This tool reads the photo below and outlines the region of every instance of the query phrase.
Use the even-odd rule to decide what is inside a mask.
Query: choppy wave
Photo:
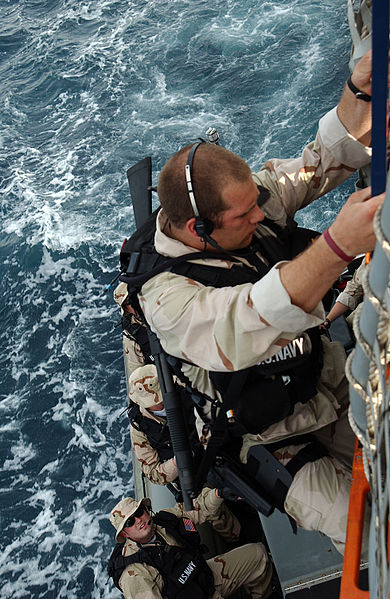
[[[2,480],[0,502],[2,531],[0,565],[3,598],[114,597],[119,593],[106,583],[106,562],[113,543],[113,530],[106,517],[115,502],[133,489],[126,418],[120,416],[125,406],[125,388],[116,308],[102,290],[116,272],[120,243],[134,228],[125,175],[126,168],[147,154],[153,156],[154,178],[172,152],[203,134],[210,125],[218,127],[222,143],[244,157],[254,169],[268,158],[293,156],[315,134],[317,119],[337,102],[347,74],[349,43],[345,6],[337,0],[215,0],[212,4],[201,0],[125,0],[10,2],[0,6],[0,79],[1,83],[0,180],[2,228],[0,235],[1,275],[1,446]],[[341,189],[301,217],[309,227],[324,228],[333,217],[346,191]]]

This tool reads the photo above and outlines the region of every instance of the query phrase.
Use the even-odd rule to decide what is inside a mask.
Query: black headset
[[[208,219],[201,219],[196,202],[194,193],[191,175],[192,175],[192,165],[195,152],[200,145],[206,142],[201,141],[194,143],[190,150],[185,168],[186,183],[189,197],[195,218],[195,230],[198,236],[208,241],[207,237],[210,236],[214,228],[214,225],[212,221]]]
[[[201,219],[196,202],[194,192],[192,180],[192,165],[195,153],[197,149],[201,144],[206,143],[204,140],[200,140],[191,147],[185,167],[185,174],[188,194],[195,218],[195,231],[200,238],[206,243],[207,242],[217,249],[226,252],[215,240],[210,237],[214,229],[214,224],[210,219]],[[270,197],[270,193],[269,190],[259,185],[257,185],[259,193],[257,203],[260,208]]]

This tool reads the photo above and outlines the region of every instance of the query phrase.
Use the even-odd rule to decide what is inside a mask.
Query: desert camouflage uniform
[[[235,590],[243,585],[254,599],[267,598],[270,591],[272,568],[265,549],[261,543],[251,543],[206,560],[214,576],[215,590],[211,599],[218,599],[229,596]],[[156,569],[146,564],[134,563],[126,567],[120,579],[119,584],[126,599],[162,599],[163,580]],[[191,518],[196,525],[207,521],[217,513],[223,500],[215,496],[215,489],[204,489],[194,503],[194,510],[185,511],[183,504],[177,504],[172,508],[165,509],[179,517],[184,516]],[[122,552],[122,556],[129,556],[138,551],[140,547],[130,539],[126,539]],[[156,526],[157,531],[169,545],[177,545],[177,541],[162,527]]]
[[[250,367],[278,352],[282,346],[302,331],[323,323],[324,311],[321,303],[309,314],[294,305],[280,280],[278,263],[259,282],[221,288],[208,287],[182,276],[168,272],[161,273],[144,284],[139,299],[146,318],[167,352],[198,365],[183,364],[183,370],[197,389],[215,397],[207,371],[233,371]],[[354,438],[347,421],[348,387],[344,374],[344,352],[341,346],[324,340],[324,366],[317,387],[318,394],[304,404],[298,402],[291,416],[267,428],[262,434],[249,436],[244,445],[243,460],[247,443],[268,443],[306,433],[315,433],[326,445],[337,460],[325,458],[305,467],[295,479],[286,501],[286,509],[304,528],[321,530],[332,538],[338,549],[343,550],[348,503],[349,475],[343,466],[351,467]],[[262,208],[266,216],[283,227],[286,223],[287,215],[291,216],[348,178],[356,169],[369,162],[370,150],[352,137],[341,124],[335,108],[322,118],[316,140],[305,147],[300,158],[268,161],[254,177],[255,182],[264,186],[271,192],[271,197]],[[159,253],[172,258],[195,250],[164,234],[166,218],[162,210],[158,217],[155,246]],[[275,234],[263,223],[258,223],[256,235],[260,236]],[[213,264],[230,269],[229,260],[207,260],[208,267]],[[331,518],[321,519],[320,515],[334,502]],[[198,428],[202,439],[201,422]],[[206,409],[203,417],[209,417]]]
[[[366,267],[365,258],[363,258],[362,263],[355,271],[351,280],[347,284],[344,290],[339,295],[336,300],[336,304],[338,302],[346,306],[347,306],[352,312],[363,299],[363,278]]]
[[[176,464],[173,458],[162,461],[159,456],[158,451],[151,446],[146,434],[130,425],[130,436],[132,447],[137,458],[140,463],[142,470],[145,475],[152,483],[160,485],[165,485],[175,480],[178,476],[178,472]],[[162,425],[165,423],[165,419],[155,415],[141,406],[140,411],[143,417],[152,420]]]
[[[139,367],[132,372],[128,379],[128,390],[129,402],[136,404],[143,419],[152,420],[162,427],[166,424],[166,418],[151,410],[150,408],[163,406],[163,399],[157,373],[156,367],[150,364]],[[133,450],[144,474],[153,484],[165,485],[175,480],[178,476],[178,471],[174,458],[162,460],[157,450],[150,443],[146,434],[130,423],[130,437]]]
[[[152,447],[145,433],[130,424],[130,437],[133,450],[144,474],[153,484],[162,485],[175,481],[178,477],[178,470],[173,457],[164,461],[160,458],[158,451]],[[147,408],[163,402],[155,365],[147,365],[136,369],[129,378],[129,399],[138,405],[142,416],[162,425],[166,423],[166,418],[157,415]],[[209,520],[215,530],[221,537],[230,542],[234,542],[238,540],[240,532],[240,523],[223,501],[217,513],[209,516]]]
[[[130,436],[133,449],[136,456],[146,477],[154,483],[160,485],[164,485],[175,480],[178,476],[178,470],[173,458],[164,462],[160,460],[158,453],[150,444],[145,434],[130,426]],[[224,539],[231,542],[238,540],[240,532],[240,525],[235,515],[231,512],[227,506],[223,503],[220,510],[217,515],[210,516],[209,520],[215,530]],[[163,419],[153,416],[149,413],[150,418],[160,421]],[[142,408],[141,409],[142,414],[147,411]]]
[[[144,419],[151,420],[155,422],[162,427],[166,424],[166,418],[148,409],[163,404],[163,399],[155,365],[145,365],[133,371],[128,380],[128,389],[129,401],[138,405],[141,415]],[[146,434],[137,428],[130,424],[130,436],[132,447],[144,474],[152,483],[160,485],[165,485],[175,480],[178,476],[177,466],[173,457],[164,461],[160,459],[158,451],[152,447]]]

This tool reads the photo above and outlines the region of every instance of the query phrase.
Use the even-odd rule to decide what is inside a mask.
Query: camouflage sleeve
[[[134,340],[124,334],[123,337],[123,350],[124,354],[125,370],[128,376],[137,368],[143,365],[144,361],[140,347]],[[127,286],[128,285],[122,282],[117,285],[114,291],[113,297],[115,302],[120,306],[122,316],[124,313],[124,308],[122,305],[128,294]]]
[[[131,339],[124,335],[123,338],[123,348],[125,365],[126,373],[130,374],[136,370],[139,367],[144,365],[144,361],[141,349],[137,343]]]
[[[178,503],[172,508],[165,510],[173,513],[178,516],[187,516],[196,524],[200,524],[211,519],[212,519],[220,513],[223,502],[222,498],[216,496],[216,489],[205,487],[194,501],[194,510],[186,511],[183,503]]]
[[[301,156],[293,159],[272,159],[266,162],[260,171],[254,175],[255,181],[270,190],[273,200],[265,205],[265,211],[267,215],[283,225],[283,212],[293,217],[297,210],[301,209],[328,192],[344,181],[357,169],[369,163],[372,149],[363,145],[351,136],[344,127],[338,118],[336,107],[320,120],[319,129],[316,138],[303,149]]]
[[[363,262],[355,272],[351,280],[347,284],[343,292],[337,297],[336,301],[341,303],[346,306],[351,310],[354,310],[359,303],[363,297],[363,285],[362,287],[363,278],[366,267],[365,261],[363,258]]]
[[[217,288],[208,287],[179,275],[163,273],[154,277],[143,286],[140,301],[151,328],[157,332],[163,347],[168,353],[191,362],[206,370],[226,371],[239,370],[253,365],[275,354],[301,331],[321,323],[325,317],[320,305],[310,316],[299,308],[291,304],[290,297],[283,286],[277,273],[272,271],[255,284],[245,284],[232,287]],[[267,298],[264,297],[263,287],[266,288]],[[264,305],[259,309],[261,297]]]
[[[163,585],[162,577],[159,574],[155,569],[140,563],[134,563],[127,567],[120,578],[119,585],[126,599],[163,599],[161,592]]]
[[[178,475],[177,467],[172,458],[165,461],[161,461],[157,452],[150,444],[145,434],[138,430],[132,426],[130,426],[130,436],[133,449],[137,458],[140,463],[143,472],[148,479],[152,482],[159,485],[164,485],[176,479]]]

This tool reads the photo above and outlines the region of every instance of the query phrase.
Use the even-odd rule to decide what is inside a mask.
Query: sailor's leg
[[[350,470],[352,469],[355,441],[355,436],[350,426],[348,418],[349,398],[349,385],[347,380],[344,376],[342,380],[333,392],[340,406],[337,410],[338,420],[314,432],[316,437],[328,450],[332,456],[336,458],[346,467]]]
[[[266,599],[271,591],[272,566],[265,549],[261,543],[250,543],[237,548],[206,561],[213,572],[215,584],[215,592],[212,598],[227,597],[237,589],[244,586],[252,598],[260,599]]]
[[[298,525],[307,530],[316,530],[322,532],[330,538],[338,551],[343,554],[345,547],[351,477],[349,472],[335,459],[328,456],[306,464],[296,474],[286,497],[284,505],[287,513],[294,518]],[[366,540],[363,540],[363,551],[365,551]],[[369,512],[365,516],[369,522]]]

